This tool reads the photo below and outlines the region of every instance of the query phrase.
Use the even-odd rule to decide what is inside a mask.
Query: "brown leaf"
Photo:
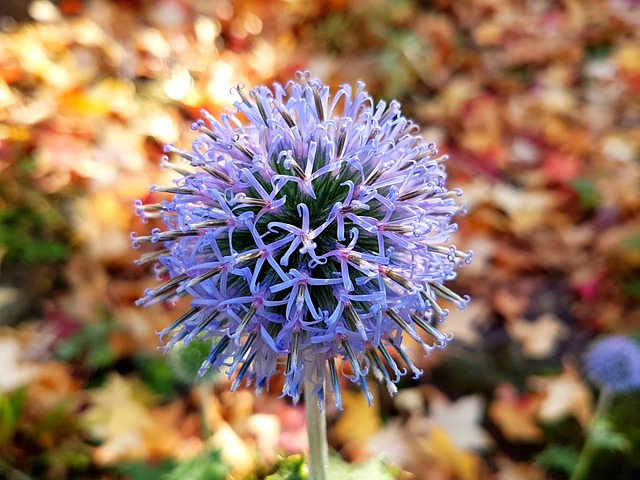
[[[500,429],[505,437],[511,442],[515,443],[520,442],[536,443],[542,440],[542,430],[536,421],[536,417],[542,398],[537,394],[519,394],[515,388],[511,385],[506,384],[497,388],[495,393],[496,399],[492,402],[488,413],[490,418]]]

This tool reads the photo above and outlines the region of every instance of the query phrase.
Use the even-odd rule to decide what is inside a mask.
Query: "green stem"
[[[327,473],[328,465],[328,450],[326,428],[326,414],[324,409],[320,409],[318,405],[317,399],[313,394],[313,385],[308,381],[304,387],[304,396],[309,446],[309,455],[308,459],[309,469],[309,480],[326,480],[328,477]]]
[[[570,477],[570,480],[583,480],[588,477],[589,470],[597,449],[594,444],[593,439],[593,428],[589,427],[586,439],[576,465]],[[604,388],[601,392],[591,422],[591,426],[600,417],[605,414],[609,407],[614,394],[608,389]]]

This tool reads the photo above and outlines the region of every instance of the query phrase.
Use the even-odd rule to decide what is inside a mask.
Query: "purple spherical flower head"
[[[147,291],[137,304],[149,305],[186,296],[191,297],[191,309],[161,332],[161,338],[174,331],[167,348],[179,341],[187,343],[197,337],[211,339],[212,348],[200,371],[227,366],[233,390],[246,380],[260,391],[277,371],[279,359],[285,357],[283,394],[298,400],[304,383],[312,384],[320,406],[324,405],[325,385],[332,386],[336,405],[341,408],[338,378],[340,374],[361,385],[370,402],[372,398],[366,378],[370,372],[394,394],[399,378],[411,370],[416,377],[422,373],[412,362],[401,344],[406,334],[427,350],[447,345],[451,337],[435,327],[449,312],[438,303],[443,299],[463,309],[469,301],[443,284],[456,276],[454,268],[471,260],[471,253],[459,251],[447,242],[457,226],[450,219],[461,210],[456,200],[462,192],[445,188],[444,156],[419,136],[417,126],[402,115],[398,101],[375,103],[360,81],[354,91],[346,84],[332,95],[328,87],[304,72],[285,85],[258,86],[247,95],[239,85],[235,111],[222,114],[219,120],[204,112],[205,120],[191,125],[199,133],[188,153],[168,144],[165,151],[181,161],[177,164],[166,158],[162,162],[180,175],[173,186],[154,186],[150,190],[174,195],[169,201],[146,205],[136,202],[139,216],[161,219],[166,227],[146,236],[132,236],[134,247],[146,242],[164,247],[143,256],[138,263],[159,262],[159,273],[169,280]],[[352,366],[348,375],[335,360],[341,358]],[[425,342],[418,332],[423,331],[433,340]]]
[[[640,389],[640,347],[630,338],[623,336],[610,336],[594,342],[585,356],[585,367],[588,378],[595,384],[602,388],[606,388],[614,392],[628,392],[633,390]]]

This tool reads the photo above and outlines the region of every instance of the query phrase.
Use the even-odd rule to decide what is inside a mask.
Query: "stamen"
[[[210,228],[227,226],[229,222],[225,219],[216,219],[212,220],[208,220],[192,224],[189,226],[193,229],[197,229]]]
[[[353,370],[359,380],[363,390],[370,403],[372,399],[366,380],[366,377],[363,373],[359,363],[357,357],[350,344],[346,338],[342,338],[341,341]]]
[[[263,253],[260,251],[256,251],[238,257],[236,261],[236,265],[239,265],[243,263],[249,262],[253,260],[257,260],[263,256]]]
[[[164,204],[156,203],[154,204],[145,204],[136,206],[136,210],[141,211],[159,211],[163,210],[165,211],[168,209],[162,205]]]
[[[416,291],[417,289],[416,285],[408,279],[403,276],[399,273],[394,271],[388,267],[380,266],[379,268],[380,272],[388,278],[404,288],[410,291]]]
[[[267,206],[268,206],[268,202],[263,199],[261,199],[250,197],[244,196],[237,199],[236,202],[239,203],[249,206],[255,206],[263,208]]]
[[[234,140],[233,145],[236,148],[244,155],[250,160],[253,161],[255,156],[254,152],[253,152],[244,145]]]
[[[165,193],[177,194],[192,195],[197,195],[197,190],[189,188],[184,187],[166,186],[152,186],[150,191],[154,192]]]
[[[161,339],[165,335],[175,329],[189,319],[198,313],[199,313],[202,308],[201,306],[197,306],[192,308],[184,314],[177,319],[173,321],[170,325],[165,328],[160,335]]]
[[[445,315],[445,311],[441,308],[434,297],[429,293],[424,290],[420,292],[423,299],[427,301],[440,317]]]
[[[261,98],[255,98],[257,107],[261,117],[262,117],[265,126],[268,126],[268,117],[266,109],[263,103]]]
[[[414,374],[414,378],[417,378],[422,375],[423,371],[417,367],[412,361],[404,350],[401,345],[396,345],[391,338],[389,341],[392,346],[396,351],[406,365],[411,369]]]
[[[254,302],[251,306],[242,319],[241,323],[239,325],[233,335],[234,337],[238,337],[243,331],[247,326],[257,311],[257,306]]]
[[[235,90],[239,95],[244,104],[251,109],[253,105],[244,92],[245,85],[243,83],[239,83],[235,88],[232,88],[232,90]]]
[[[374,183],[385,173],[386,173],[387,169],[383,168],[376,168],[370,175],[363,183],[363,185],[368,186],[372,185]]]
[[[422,342],[422,340],[413,328],[394,310],[390,308],[384,311],[389,317],[399,325],[402,330],[406,332],[409,336],[420,343]]]
[[[235,391],[239,387],[247,373],[257,353],[258,352],[253,352],[247,359],[243,364],[235,379],[230,387],[231,391]]]
[[[292,158],[287,158],[289,159],[285,160],[286,164],[285,166],[289,168],[294,171],[294,173],[301,179],[305,181],[306,177],[305,173],[296,161]]]
[[[193,278],[185,285],[183,289],[190,288],[218,274],[223,270],[223,266],[217,266],[204,273],[197,276]]]
[[[172,290],[178,286],[182,282],[188,279],[188,275],[185,273],[183,273],[158,286],[151,290],[147,293],[146,297],[156,297]]]
[[[427,333],[433,337],[439,344],[446,343],[447,336],[441,332],[436,329],[435,327],[428,323],[428,319],[422,318],[415,314],[410,314],[411,317],[415,324],[417,325]]]
[[[399,196],[397,200],[402,201],[410,200],[425,194],[432,193],[435,191],[434,187],[424,187],[419,189],[407,192]]]
[[[458,294],[447,287],[443,285],[436,282],[428,282],[429,286],[435,291],[437,295],[444,299],[448,300],[458,305],[466,305],[468,300],[462,297]]]
[[[206,359],[201,366],[198,372],[198,377],[202,377],[210,367],[216,361],[219,356],[228,346],[231,340],[228,336],[223,336],[211,351]]]
[[[321,122],[325,122],[325,117],[322,102],[318,88],[314,88],[313,90],[314,104],[315,102],[316,111]]]
[[[406,371],[406,369],[404,373],[400,372],[400,371],[396,363],[393,359],[384,345],[381,342],[377,347],[382,356],[387,363],[396,375],[396,379],[394,383],[400,380],[400,378]]]
[[[343,317],[347,325],[351,330],[360,334],[363,340],[367,341],[367,335],[362,322],[357,313],[350,302],[345,304],[343,313]]]
[[[176,148],[172,145],[171,144],[167,144],[163,149],[165,153],[172,153],[181,157],[188,161],[188,162],[193,163],[194,159],[193,155],[189,153]]]
[[[211,130],[204,125],[198,124],[197,125],[197,129],[201,132],[208,136],[214,141],[218,142],[220,138]]]
[[[367,356],[377,371],[378,377],[378,381],[384,381],[388,391],[389,391],[389,394],[393,396],[397,391],[397,387],[391,379],[388,371],[380,358],[377,354],[374,349],[368,349],[366,353]]]
[[[367,140],[367,143],[371,142],[380,132],[380,129],[376,127],[375,127],[373,128],[372,128],[369,136]]]
[[[410,233],[414,231],[414,227],[410,225],[405,225],[394,224],[390,225],[380,225],[379,229],[382,230],[389,232],[406,234],[404,233]]]
[[[210,166],[205,164],[197,165],[211,175],[228,184],[233,186],[234,182],[233,179],[221,171]]]
[[[185,231],[175,230],[170,230],[168,231],[160,232],[153,235],[137,237],[136,240],[139,243],[153,243],[176,240],[176,239],[189,236],[195,236],[199,235],[199,230],[189,230]]]
[[[344,151],[346,144],[347,129],[345,128],[341,128],[341,129],[337,144],[337,158],[341,158],[344,152]]]
[[[295,122],[285,107],[278,103],[274,103],[275,107],[282,117],[285,122],[291,130],[292,129],[296,127],[296,126]]]
[[[334,357],[330,357],[327,361],[329,369],[331,381],[335,399],[335,403],[338,410],[342,410],[341,392]]]
[[[143,254],[141,257],[134,261],[135,265],[141,265],[155,261],[164,256],[171,255],[167,250],[158,250],[156,251]]]
[[[287,362],[286,366],[285,375],[290,375],[293,367],[298,365],[299,357],[299,341],[301,334],[301,330],[295,328],[292,332],[291,347],[291,351],[287,357]]]
[[[175,164],[168,161],[162,163],[162,166],[169,168],[181,175],[186,177],[187,176],[193,175],[195,172],[192,170],[188,170]]]

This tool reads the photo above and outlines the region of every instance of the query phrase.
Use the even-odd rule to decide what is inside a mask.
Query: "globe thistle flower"
[[[452,338],[435,327],[449,312],[440,304],[443,299],[463,309],[469,300],[444,285],[456,276],[455,268],[471,260],[471,252],[461,252],[447,242],[457,227],[450,219],[462,209],[456,202],[462,191],[446,189],[445,157],[420,137],[418,127],[402,115],[398,101],[375,103],[360,81],[354,91],[345,84],[332,96],[329,87],[304,72],[284,85],[258,86],[246,94],[241,84],[235,90],[240,99],[217,120],[207,113],[191,127],[199,133],[189,152],[167,144],[165,152],[182,161],[176,164],[165,156],[162,163],[179,174],[173,186],[151,186],[151,192],[171,194],[172,199],[153,204],[136,203],[137,213],[145,219],[161,219],[166,227],[143,237],[132,234],[134,247],[148,242],[164,248],[144,255],[137,263],[157,261],[159,275],[168,279],[150,290],[136,303],[146,306],[187,296],[191,298],[191,308],[160,333],[160,339],[173,332],[166,349],[180,341],[188,343],[197,337],[212,339],[211,350],[199,373],[226,365],[234,390],[245,381],[260,391],[277,371],[282,358],[285,380],[282,394],[298,401],[304,383],[312,385],[320,406],[324,406],[325,384],[332,387],[336,405],[340,408],[339,374],[360,385],[370,403],[372,398],[366,379],[370,372],[394,394],[396,381],[410,370],[416,377],[421,374],[402,346],[404,336],[410,336],[427,351],[445,346]]]
[[[584,362],[587,375],[590,380],[601,388],[605,388],[616,393],[622,393],[640,389],[640,347],[632,340],[625,336],[611,336],[595,341],[585,355]]]

